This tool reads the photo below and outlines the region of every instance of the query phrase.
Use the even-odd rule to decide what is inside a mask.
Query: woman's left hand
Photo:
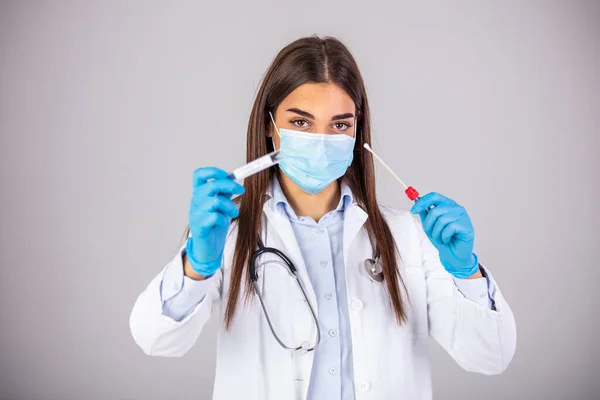
[[[440,194],[434,192],[428,194],[417,200],[412,208],[411,212],[420,216],[426,234],[434,246],[438,249],[441,262],[445,269],[456,278],[463,279],[473,275],[479,271],[479,265],[477,257],[473,252],[474,240],[474,231],[472,223],[465,209],[452,200]]]

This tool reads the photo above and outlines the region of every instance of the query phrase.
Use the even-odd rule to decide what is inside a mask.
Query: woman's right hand
[[[188,262],[195,272],[202,276],[207,277],[213,274],[220,268],[227,234],[232,219],[238,217],[239,209],[231,199],[233,195],[244,193],[244,187],[236,182],[228,178],[227,172],[214,167],[206,167],[195,170],[193,177],[193,192],[189,214],[189,223],[191,235],[186,244],[186,253]]]

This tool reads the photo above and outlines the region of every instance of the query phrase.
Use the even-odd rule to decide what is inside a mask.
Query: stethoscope
[[[306,294],[306,292],[298,276],[296,267],[290,259],[281,251],[275,248],[269,247],[265,247],[260,237],[258,239],[258,249],[254,251],[251,257],[250,267],[250,275],[254,290],[259,300],[266,319],[273,336],[276,340],[284,349],[305,354],[316,349],[321,341],[321,332],[315,312]],[[275,262],[285,266],[297,283],[304,297],[304,299],[310,311],[317,330],[317,336],[315,344],[311,346],[309,342],[304,342],[299,346],[289,346],[284,343],[276,332],[266,308],[258,283],[257,260],[261,255],[270,253],[278,256],[284,263]],[[380,259],[379,251],[376,248],[374,259],[365,259],[364,267],[369,278],[374,282],[380,283],[384,280],[383,269]]]

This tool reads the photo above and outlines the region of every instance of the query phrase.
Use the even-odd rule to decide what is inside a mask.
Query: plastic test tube
[[[235,180],[242,180],[261,171],[271,167],[278,164],[282,159],[277,157],[279,154],[279,149],[268,154],[258,158],[248,163],[233,170],[233,172],[228,175],[228,178]]]

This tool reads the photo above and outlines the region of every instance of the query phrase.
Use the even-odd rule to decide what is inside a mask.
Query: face
[[[330,83],[309,83],[299,86],[280,103],[273,116],[278,129],[287,129],[311,133],[332,134],[344,134],[353,137],[355,130],[355,104],[348,94],[337,85]],[[276,148],[280,147],[279,136],[272,125],[268,135],[274,139]]]

